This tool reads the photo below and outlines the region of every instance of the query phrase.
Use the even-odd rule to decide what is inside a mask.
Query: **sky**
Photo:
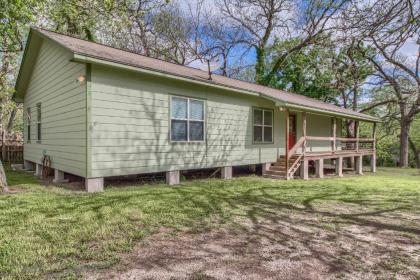
[[[408,58],[408,63],[414,66],[416,62],[417,55],[419,51],[419,47],[415,40],[416,39],[411,39],[401,48],[400,53]],[[204,1],[204,8],[209,10],[215,13],[219,13],[219,8],[216,4],[216,0],[202,0],[200,1]],[[256,56],[255,50],[251,49],[245,56],[245,60],[247,64],[254,64]],[[179,3],[182,8],[187,9],[193,3],[200,0],[174,0]],[[192,62],[189,66],[204,70],[207,70],[207,65],[205,62],[204,64],[198,60]],[[243,48],[237,48],[236,52],[239,54],[243,52]],[[217,67],[217,63],[213,63],[214,67]]]

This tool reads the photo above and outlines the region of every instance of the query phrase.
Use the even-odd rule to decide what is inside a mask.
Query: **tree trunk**
[[[6,158],[6,131],[2,125],[0,125],[0,130],[1,144],[0,159],[4,161]]]
[[[14,123],[14,120],[17,112],[17,108],[15,106],[15,109],[14,107],[10,113],[8,122],[6,128],[6,132],[9,133],[12,131]]]
[[[346,126],[347,138],[354,138],[355,135],[354,130],[354,124],[355,124],[353,120],[348,120],[345,122]],[[353,157],[348,157],[347,163],[347,167],[350,168],[354,169],[355,167],[355,158]]]
[[[256,63],[255,67],[256,73],[256,80],[257,84],[265,85],[264,77],[265,75],[265,51],[264,47],[260,47],[256,48]]]
[[[409,138],[408,140],[409,142],[410,147],[412,150],[414,154],[414,157],[416,165],[417,168],[420,169],[420,150],[418,150],[414,142]]]
[[[6,175],[3,167],[2,161],[0,159],[0,186],[1,186],[3,191],[6,192],[8,192],[9,191],[7,183]]]
[[[409,140],[408,142],[411,122],[403,119],[401,121],[400,143],[400,152],[399,163],[399,167],[408,167],[408,158]]]

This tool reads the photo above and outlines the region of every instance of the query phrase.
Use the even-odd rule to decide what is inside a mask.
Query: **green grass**
[[[240,228],[242,219],[255,220],[272,217],[283,219],[295,213],[309,213],[320,216],[321,226],[332,231],[342,223],[361,224],[365,222],[380,228],[397,231],[411,238],[418,238],[420,225],[420,177],[417,169],[379,169],[377,175],[352,176],[341,179],[279,181],[253,177],[245,177],[227,181],[215,179],[187,182],[175,187],[161,185],[130,187],[107,187],[104,193],[92,194],[72,191],[56,187],[40,185],[32,175],[6,170],[11,187],[23,189],[21,193],[0,195],[0,277],[8,279],[30,279],[48,277],[77,278],[83,271],[110,267],[119,261],[118,253],[130,251],[137,242],[162,228],[187,229],[202,231],[221,226]],[[375,217],[388,212],[418,217],[415,219],[404,219],[388,222]]]

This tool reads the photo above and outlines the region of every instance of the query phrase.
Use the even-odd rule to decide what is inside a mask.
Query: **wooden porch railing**
[[[303,145],[305,141],[305,137],[302,136],[288,152],[287,159],[289,160],[296,152],[299,147]],[[304,153],[304,151],[301,152]]]
[[[341,146],[341,150],[354,150],[355,152],[366,150],[375,150],[375,138],[352,138],[330,137],[321,137],[307,136],[305,141],[329,141],[333,142],[331,152],[334,153],[337,151],[337,142],[340,142]]]
[[[331,151],[319,152],[322,153],[330,153],[332,154],[337,153],[337,144],[338,140],[342,145],[343,143],[346,145],[341,147],[341,151],[352,151],[357,152],[366,150],[370,150],[375,151],[375,138],[352,138],[330,137],[307,136],[303,136],[299,138],[299,139],[291,149],[286,152],[286,160],[287,178],[291,178],[296,171],[299,163],[305,155],[306,151],[307,141],[327,141],[332,143],[331,147]],[[295,158],[289,168],[289,160],[296,154],[300,155]],[[301,147],[302,152],[298,154],[298,149]]]

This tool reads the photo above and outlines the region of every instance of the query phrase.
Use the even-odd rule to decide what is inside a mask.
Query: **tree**
[[[113,13],[113,19],[108,26],[103,26],[101,29],[102,39],[104,43],[150,57],[157,57],[155,51],[155,47],[159,47],[155,33],[153,21],[155,15],[171,2],[168,0],[131,0],[127,1],[121,0],[116,5],[121,9]]]
[[[289,55],[285,60],[282,67],[271,81],[270,85],[274,87],[284,89],[335,104],[358,111],[358,99],[361,88],[365,81],[373,72],[373,68],[366,59],[357,53],[354,49],[353,44],[347,45],[337,43],[330,39],[321,44],[312,45],[299,50],[294,53]],[[269,54],[267,64],[273,63],[279,55],[282,55],[291,45],[295,45],[299,39],[296,38],[284,41],[276,40],[273,45],[266,51]]]
[[[247,44],[248,34],[243,29],[236,26],[231,26],[229,22],[226,22],[223,15],[217,14],[212,14],[208,11],[206,11],[203,25],[201,29],[201,37],[202,49],[206,56],[211,58],[220,65],[220,66],[217,72],[223,76],[236,77],[244,72],[244,71],[251,66],[246,62],[246,56],[251,48]]]
[[[8,192],[9,191],[7,181],[6,174],[3,167],[2,161],[0,159],[0,186],[4,192]]]
[[[275,77],[271,81],[269,85],[273,87],[291,91],[292,92],[327,101],[333,102],[337,95],[337,91],[333,85],[335,77],[333,71],[333,60],[336,56],[334,46],[326,45],[313,45],[297,51],[290,55],[284,60],[282,68],[277,72]],[[273,45],[267,48],[267,62],[264,64],[269,65],[275,62],[277,57],[281,55],[288,50],[291,46],[296,45],[299,40],[298,38],[295,38],[283,41],[276,39]]]
[[[8,0],[0,0],[0,32],[1,35],[0,40],[0,125],[7,134],[14,128],[14,122],[18,109],[17,105],[11,100],[14,90],[14,81],[17,71],[18,59],[24,48],[24,39],[27,32],[29,23],[33,22],[39,7],[39,3],[33,0],[24,1],[20,0],[6,1]]]
[[[418,117],[413,121],[412,128],[413,128],[410,133],[409,139],[409,143],[410,149],[411,149],[413,154],[414,162],[417,168],[420,169],[420,116],[416,116]]]
[[[337,42],[332,39],[324,40],[323,44],[317,44],[306,47],[288,56],[285,60],[282,67],[272,80],[270,86],[287,90],[338,105],[356,111],[364,112],[372,109],[377,106],[376,103],[371,103],[367,107],[359,101],[371,92],[364,87],[367,80],[375,71],[371,63],[356,50],[354,41],[346,42]],[[282,55],[291,45],[295,45],[299,39],[290,39],[285,41],[281,41],[277,39],[271,47],[267,49],[268,56],[266,64],[273,63],[278,55]],[[348,120],[345,123],[348,137],[354,137],[354,121]],[[371,48],[360,46],[366,51],[372,52]]]
[[[420,62],[420,27],[418,19],[420,16],[420,3],[408,0],[400,1],[384,1],[380,0],[373,3],[368,3],[362,6],[354,5],[348,14],[349,27],[354,29],[355,36],[359,37],[371,45],[375,50],[375,54],[371,54],[359,48],[360,52],[373,64],[377,72],[377,78],[380,82],[389,86],[392,90],[393,96],[388,102],[396,102],[399,107],[400,137],[400,158],[399,163],[401,167],[408,167],[409,136],[411,125],[417,114],[420,114],[420,78],[419,74]],[[403,47],[411,41],[417,45],[418,51],[416,57],[410,58],[403,54]]]
[[[158,13],[152,16],[152,26],[156,42],[153,49],[154,56],[164,60],[183,65],[187,65],[198,59],[203,60],[206,53],[204,49],[202,29],[204,24],[202,1],[197,1],[196,6],[188,3],[186,9],[182,9],[177,2],[161,8]]]
[[[333,0],[320,1],[316,0],[304,1],[276,0],[257,1],[251,0],[220,0],[221,12],[230,19],[232,25],[245,30],[250,35],[246,42],[249,46],[255,49],[256,55],[256,62],[255,66],[256,78],[257,83],[265,85],[269,85],[283,65],[289,55],[298,51],[308,46],[322,41],[328,37],[328,33],[334,28],[329,24],[342,9],[348,1],[344,0],[337,1]],[[267,48],[272,42],[273,36],[280,37],[283,41],[292,37],[296,38],[295,44],[289,46],[282,54],[278,56],[268,65],[266,65],[267,57]]]
[[[114,25],[113,21],[119,17],[123,11],[124,4],[128,1],[120,0],[113,1],[107,0],[96,1],[82,0],[47,0],[43,6],[43,13],[42,11],[43,20],[39,22],[39,24],[55,31],[91,41],[98,41],[99,38],[105,34],[98,34],[106,28],[110,28]]]

